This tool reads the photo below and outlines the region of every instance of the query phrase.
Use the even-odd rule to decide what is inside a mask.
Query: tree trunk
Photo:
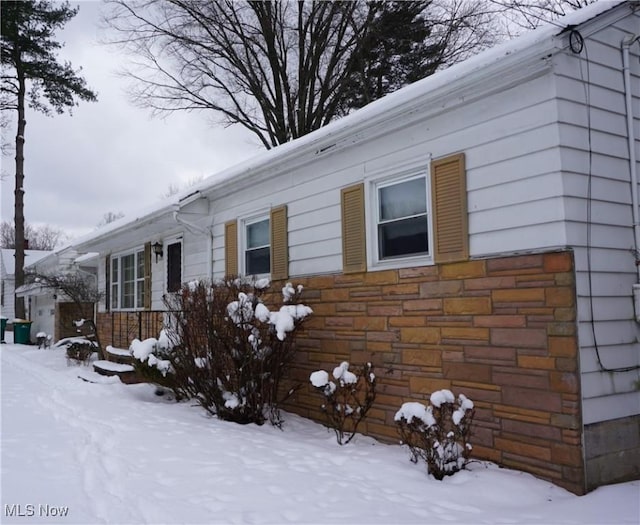
[[[24,223],[24,149],[26,120],[25,119],[25,102],[26,86],[25,75],[22,65],[20,50],[16,47],[14,57],[19,87],[17,104],[18,120],[16,140],[16,157],[15,189],[14,193],[15,197],[14,217],[15,227],[15,290],[24,283],[25,240]],[[24,298],[14,296],[15,317],[25,319],[25,309]]]

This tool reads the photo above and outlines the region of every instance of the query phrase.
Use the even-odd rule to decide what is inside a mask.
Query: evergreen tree
[[[76,98],[88,101],[96,101],[96,94],[86,87],[86,82],[66,61],[63,65],[57,61],[56,51],[63,46],[54,39],[56,30],[62,27],[77,14],[77,9],[70,8],[68,3],[57,3],[41,0],[18,1],[2,0],[0,4],[0,22],[2,78],[0,86],[0,109],[17,112],[17,129],[15,145],[15,272],[16,288],[24,283],[24,150],[26,121],[25,114],[25,100],[34,110],[49,114],[53,111],[60,113],[76,105]],[[25,314],[23,298],[15,298],[15,315],[22,318]]]
[[[382,1],[370,2],[371,8],[375,13],[365,40],[353,65],[349,87],[346,91],[343,101],[345,110],[356,109],[404,86],[432,74],[445,63],[447,40],[441,38],[431,39],[433,25],[425,18],[432,0],[426,1]]]

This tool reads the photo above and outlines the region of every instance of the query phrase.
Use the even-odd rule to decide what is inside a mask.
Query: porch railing
[[[103,345],[111,345],[118,348],[128,348],[132,340],[136,339],[142,340],[153,337],[157,338],[164,325],[164,317],[167,313],[163,311],[138,311],[134,312],[112,312],[98,314],[101,318],[98,322],[101,340]]]

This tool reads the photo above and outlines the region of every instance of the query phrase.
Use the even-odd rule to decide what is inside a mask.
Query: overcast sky
[[[130,57],[117,49],[97,42],[106,35],[100,27],[100,13],[106,9],[102,2],[88,0],[70,3],[80,7],[79,13],[55,37],[66,44],[59,54],[60,60],[70,60],[75,70],[80,67],[89,87],[98,92],[98,103],[81,102],[73,111],[73,117],[67,114],[50,117],[28,110],[25,137],[25,220],[34,225],[48,224],[60,228],[73,237],[85,234],[94,229],[106,212],[123,212],[127,215],[135,214],[136,209],[158,202],[171,185],[183,185],[195,177],[206,177],[257,154],[263,150],[251,133],[238,126],[228,128],[212,123],[204,113],[176,113],[163,119],[151,117],[150,111],[135,107],[130,103],[125,90],[127,81],[116,74]],[[13,220],[14,156],[14,151],[2,158],[1,215],[3,220]],[[12,144],[15,140],[15,131],[11,130],[3,138]]]

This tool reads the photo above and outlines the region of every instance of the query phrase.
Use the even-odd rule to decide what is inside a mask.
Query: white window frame
[[[115,311],[137,311],[144,310],[144,296],[143,294],[141,306],[137,306],[138,292],[138,287],[141,282],[144,287],[145,277],[143,273],[142,277],[138,275],[138,263],[137,258],[140,253],[143,261],[142,267],[144,272],[144,254],[145,250],[144,245],[130,250],[120,252],[112,255],[109,262],[110,266],[109,271],[109,278],[110,306],[110,310]],[[133,281],[134,285],[133,293],[134,303],[134,307],[126,308],[122,307],[123,280],[124,274],[123,275],[122,258],[133,255],[134,263],[134,277]],[[113,267],[114,261],[117,261],[118,280],[114,282],[113,275]],[[116,296],[117,300],[114,304],[113,289],[117,289]]]
[[[270,261],[269,273],[255,274],[247,274],[246,262],[247,240],[247,236],[246,231],[248,226],[266,220],[269,224],[269,244],[270,256],[271,254],[272,244],[270,232],[270,219],[271,221],[270,210],[266,209],[238,219],[239,225],[238,232],[239,238],[238,247],[239,251],[238,256],[239,275],[251,275],[257,278],[269,277],[271,272],[271,261]]]
[[[366,222],[367,266],[370,271],[413,267],[418,266],[433,265],[433,228],[431,202],[430,160],[423,157],[412,162],[407,163],[397,169],[387,168],[371,175],[365,179],[365,206]],[[395,257],[384,259],[379,258],[378,234],[379,214],[379,188],[413,180],[421,177],[425,178],[428,246],[428,253]]]

